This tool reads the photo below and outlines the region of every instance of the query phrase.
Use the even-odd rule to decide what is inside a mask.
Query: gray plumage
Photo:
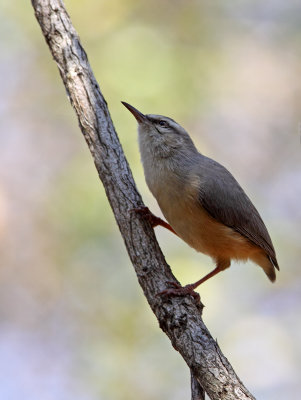
[[[217,162],[199,153],[187,132],[178,124],[170,118],[159,115],[144,115],[127,103],[123,103],[132,113],[138,121],[139,145],[147,184],[155,197],[166,219],[177,234],[192,247],[212,257],[216,263],[217,269],[222,270],[229,267],[232,259],[245,260],[250,259],[262,267],[270,280],[274,281],[276,277],[275,268],[279,269],[274,248],[271,239],[264,223],[258,212],[247,195],[229,171]]]
[[[199,199],[201,204],[212,217],[223,224],[233,229],[264,250],[270,258],[275,267],[279,270],[275,252],[272,242],[266,227],[256,208],[234,177],[227,169],[217,162],[200,154],[199,153],[202,172],[201,174],[204,179],[204,183],[200,189]],[[222,198],[222,205],[220,200]]]

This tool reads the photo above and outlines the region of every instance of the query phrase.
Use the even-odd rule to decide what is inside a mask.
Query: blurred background
[[[301,190],[301,79],[301,5],[299,1],[253,1],[133,0],[67,0],[66,5],[110,109],[112,117],[145,203],[159,216],[160,212],[146,186],[139,158],[135,120],[121,104],[121,100],[127,101],[146,113],[157,113],[173,117],[190,132],[200,151],[224,164],[235,176],[255,203],[268,227],[276,249],[281,270],[275,284],[271,284],[260,269],[251,264],[233,264],[231,268],[200,287],[205,322],[243,382],[258,399],[272,400],[299,399],[301,388],[301,270],[300,266]],[[189,399],[189,370],[161,331],[141,291],[89,153],[68,100],[58,72],[43,38],[29,1],[2,0],[0,6],[0,69],[1,73],[0,112],[0,399],[71,400]],[[176,276],[184,284],[193,282],[212,269],[212,260],[197,253],[167,231],[157,227],[156,233],[163,251]]]

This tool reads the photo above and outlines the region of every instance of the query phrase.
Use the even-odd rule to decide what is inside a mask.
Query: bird
[[[259,213],[248,196],[231,173],[221,164],[198,151],[187,131],[171,118],[165,116],[152,114],[144,114],[127,102],[121,103],[132,113],[138,124],[138,141],[146,182],[151,192],[155,198],[167,222],[152,214],[148,208],[144,206],[134,210],[150,219],[152,226],[161,225],[167,228],[178,236],[195,250],[211,257],[216,267],[212,271],[196,282],[183,287],[176,283],[171,283],[172,288],[168,288],[160,293],[167,295],[182,295],[191,294],[198,297],[194,290],[201,284],[222,271],[230,267],[232,260],[246,261],[250,260],[261,267],[271,282],[275,282],[276,276],[275,269],[279,270],[278,264],[274,247],[267,229]]]

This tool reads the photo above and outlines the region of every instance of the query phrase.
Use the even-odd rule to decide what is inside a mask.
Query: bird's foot
[[[157,294],[159,296],[168,296],[166,297],[173,296],[183,296],[190,295],[195,299],[196,303],[200,303],[200,294],[194,291],[195,286],[193,284],[189,284],[183,287],[179,284],[175,282],[167,282],[168,285],[173,287],[172,288],[168,288],[162,291]]]
[[[131,209],[131,212],[134,212],[140,215],[146,220],[150,223],[153,228],[158,225],[159,225],[161,220],[160,218],[155,216],[149,209],[149,208],[145,206],[141,206],[136,208]]]
[[[156,226],[160,225],[168,229],[172,232],[176,234],[172,227],[166,222],[160,218],[156,216],[150,211],[148,207],[144,206],[142,206],[135,208],[131,209],[131,212],[134,212],[142,216],[142,218],[146,220],[151,224],[152,228],[156,227]]]

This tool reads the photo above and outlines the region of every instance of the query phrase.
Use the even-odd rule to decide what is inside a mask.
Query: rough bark
[[[91,152],[100,178],[103,184],[130,258],[135,269],[139,283],[150,306],[157,318],[161,328],[168,336],[173,346],[183,357],[194,377],[212,400],[255,399],[242,383],[210,334],[202,319],[202,304],[196,304],[190,296],[165,299],[155,295],[166,288],[166,281],[177,282],[165,260],[149,223],[131,212],[132,208],[144,205],[136,187],[129,166],[125,157],[104,99],[90,67],[87,57],[61,0],[31,0],[36,16],[53,57],[57,64],[70,101],[77,115],[80,127]]]
[[[191,370],[190,369],[191,379],[191,400],[205,400],[205,392]]]

